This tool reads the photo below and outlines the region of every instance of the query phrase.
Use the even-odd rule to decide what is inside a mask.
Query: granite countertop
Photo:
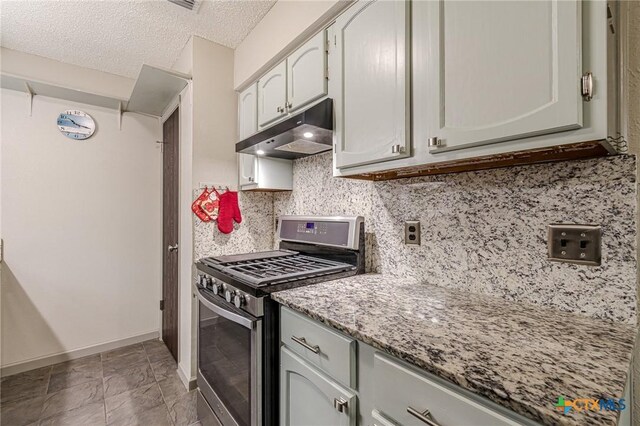
[[[635,331],[632,326],[593,319],[588,317],[420,283],[414,280],[374,274],[366,274],[274,293],[272,299],[349,335],[521,414],[545,424],[616,425],[619,412],[612,411],[590,411],[563,413],[555,408],[556,398],[622,398],[631,360]]]

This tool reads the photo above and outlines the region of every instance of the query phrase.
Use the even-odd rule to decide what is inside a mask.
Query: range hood
[[[296,159],[332,150],[333,130],[333,110],[332,99],[327,99],[319,103],[291,116],[286,119],[251,136],[241,141],[236,144],[236,152],[241,153],[286,159]]]

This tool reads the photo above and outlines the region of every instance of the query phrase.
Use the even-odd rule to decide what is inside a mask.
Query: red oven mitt
[[[208,188],[205,188],[198,198],[193,202],[191,208],[195,215],[199,218],[204,222],[209,222],[213,219],[203,210],[202,205],[204,201],[208,200],[211,193]]]
[[[241,223],[242,219],[238,201],[238,192],[228,191],[218,196],[219,198],[218,229],[223,233],[228,234],[233,231],[233,220],[237,223]]]

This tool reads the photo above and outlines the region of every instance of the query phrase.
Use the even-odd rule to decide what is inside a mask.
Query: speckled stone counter
[[[420,283],[413,280],[374,274],[367,274],[275,293],[271,296],[277,301],[388,353],[530,418],[545,424],[615,425],[619,413],[604,411],[572,412],[565,415],[554,406],[559,395],[568,398],[622,398],[630,364],[636,329],[628,325],[597,320],[578,315]]]

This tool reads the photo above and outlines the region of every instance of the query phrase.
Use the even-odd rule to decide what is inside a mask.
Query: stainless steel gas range
[[[198,415],[203,425],[246,426],[275,425],[279,423],[278,406],[279,384],[279,306],[268,296],[273,292],[348,276],[364,272],[364,222],[362,217],[285,216],[280,218],[278,226],[279,250],[244,254],[204,258],[197,262],[196,294],[198,299],[197,381],[198,385]]]

